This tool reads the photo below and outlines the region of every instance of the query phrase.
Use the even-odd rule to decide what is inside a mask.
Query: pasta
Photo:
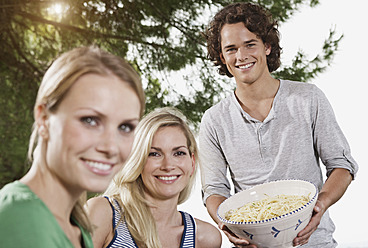
[[[225,213],[225,219],[236,222],[248,222],[265,220],[283,215],[293,211],[301,207],[309,201],[309,196],[291,195],[276,195],[278,196],[268,197],[262,200],[251,202],[246,204],[239,208],[234,210],[230,210]]]

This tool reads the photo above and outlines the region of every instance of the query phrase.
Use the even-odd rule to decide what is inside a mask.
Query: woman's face
[[[174,198],[178,198],[180,193],[187,185],[191,176],[194,171],[194,159],[187,146],[187,140],[181,128],[176,126],[160,127],[153,137],[152,144],[146,164],[142,172],[142,179],[145,186],[148,197],[160,200],[164,200]]]
[[[137,95],[129,85],[113,75],[103,76],[95,74],[85,74],[75,82],[59,105],[54,113],[47,113],[44,122],[48,130],[46,160],[47,167],[55,178],[66,187],[94,192],[100,192],[105,190],[115,174],[120,169],[130,152],[133,139],[133,132],[139,120],[140,114],[140,103]]]

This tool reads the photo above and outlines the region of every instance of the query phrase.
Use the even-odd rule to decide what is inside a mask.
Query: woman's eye
[[[160,155],[156,152],[150,152],[148,156],[155,157],[159,156]]]
[[[183,151],[178,151],[173,155],[178,156],[185,156],[187,153]]]
[[[90,126],[97,126],[98,122],[97,124],[97,119],[94,117],[82,117],[81,120],[82,122]]]
[[[122,124],[119,129],[125,133],[130,133],[134,131],[135,127],[134,125],[128,124]]]

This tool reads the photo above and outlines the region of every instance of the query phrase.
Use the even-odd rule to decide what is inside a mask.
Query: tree
[[[95,44],[115,54],[127,58],[142,76],[146,90],[147,102],[147,112],[158,106],[175,106],[181,109],[197,126],[204,111],[220,99],[229,88],[226,79],[217,77],[215,70],[206,58],[205,41],[202,34],[210,18],[220,7],[229,4],[226,0],[64,0],[57,1],[37,0],[0,0],[0,43],[2,48],[0,52],[0,101],[2,105],[0,112],[0,133],[1,137],[0,152],[0,187],[8,182],[21,177],[29,167],[26,161],[27,145],[33,121],[33,106],[38,87],[43,74],[54,58],[63,52],[77,46]],[[275,72],[275,76],[303,81],[313,79],[329,65],[342,37],[336,37],[335,31],[331,30],[320,54],[308,62],[304,53],[298,52],[291,66],[285,66]],[[279,23],[286,22],[302,5],[317,6],[319,0],[253,0],[268,7]],[[174,85],[173,77],[167,76],[189,67],[183,77],[188,93],[183,95]]]

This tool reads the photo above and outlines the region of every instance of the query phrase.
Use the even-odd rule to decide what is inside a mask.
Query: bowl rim
[[[301,207],[288,213],[275,217],[263,220],[258,221],[242,222],[234,221],[230,221],[220,216],[218,211],[219,211],[221,205],[231,197],[231,196],[222,202],[219,206],[217,210],[217,216],[223,223],[230,224],[243,224],[250,225],[266,223],[284,218],[288,217],[294,214],[307,208],[309,205],[314,204],[317,198],[318,194],[318,189],[315,184],[307,180],[297,179],[279,179],[281,180],[277,180],[261,183],[244,190],[250,190],[254,188],[255,187],[260,186],[266,184],[281,182],[288,181],[301,181],[309,183],[313,185],[315,189],[315,193],[313,197],[305,204]],[[239,193],[243,191],[238,192]]]

